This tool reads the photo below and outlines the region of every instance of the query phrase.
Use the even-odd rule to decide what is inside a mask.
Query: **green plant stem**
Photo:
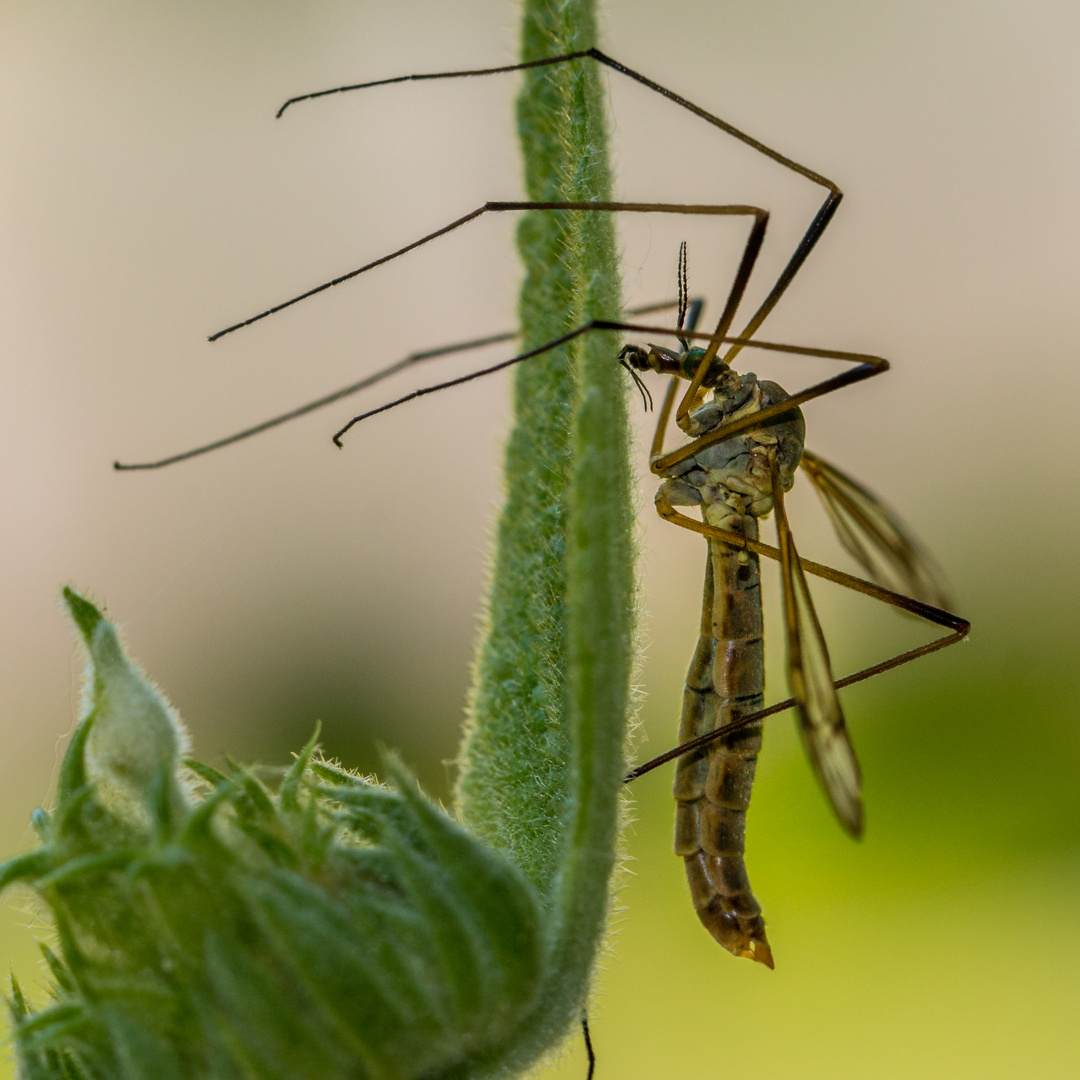
[[[540,1043],[563,1031],[581,1008],[606,919],[616,842],[632,654],[634,597],[632,509],[626,391],[616,362],[619,341],[611,334],[593,333],[520,368],[515,382],[513,427],[506,449],[506,502],[497,527],[486,631],[480,645],[458,790],[459,809],[471,829],[516,860],[540,891],[548,913],[549,984],[530,1023]],[[521,221],[518,240],[527,272],[520,300],[523,348],[534,348],[593,318],[618,318],[620,295],[611,214],[561,212],[532,212]],[[599,76],[591,60],[527,71],[517,110],[529,200],[604,201],[611,197]],[[525,0],[522,60],[565,54],[597,43],[593,0]]]

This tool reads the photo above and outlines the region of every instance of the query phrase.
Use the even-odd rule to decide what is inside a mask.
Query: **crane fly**
[[[793,487],[797,468],[802,465],[822,499],[844,545],[875,577],[889,574],[925,602],[944,603],[936,569],[897,518],[866,489],[804,448],[806,425],[801,411],[782,387],[751,372],[740,375],[720,356],[714,340],[707,349],[692,347],[685,331],[694,332],[702,308],[699,300],[688,307],[685,243],[679,258],[679,349],[626,345],[619,358],[634,369],[672,375],[649,457],[652,471],[663,479],[655,499],[662,518],[705,535],[708,547],[699,639],[686,678],[680,729],[682,743],[726,728],[729,732],[678,758],[674,788],[676,804],[675,853],[683,858],[693,904],[704,926],[729,952],[774,967],[760,906],[752,891],[744,861],[746,819],[763,732],[764,642],[757,523],[776,510],[789,684],[810,763],[846,832],[857,837],[863,832],[861,775],[834,683],[827,647],[784,508],[784,494]],[[662,446],[681,378],[690,381],[676,412],[676,424],[692,440],[670,454]],[[701,524],[678,511],[676,506],[700,507]],[[760,422],[768,410],[774,419]]]
[[[731,330],[764,240],[769,214],[757,206],[725,204],[489,201],[430,234],[211,335],[211,342],[358,276],[491,213],[527,211],[696,215],[746,220],[749,230],[728,297],[712,333],[697,330],[703,302],[688,300],[685,245],[679,254],[679,300],[631,310],[637,315],[679,308],[675,328],[592,317],[551,341],[465,375],[421,388],[352,418],[332,437],[337,445],[355,424],[409,401],[516,365],[598,330],[676,339],[679,347],[627,345],[615,360],[629,371],[648,406],[652,401],[639,373],[670,375],[651,449],[650,468],[661,480],[655,504],[662,519],[706,537],[708,548],[700,635],[686,680],[679,745],[627,774],[628,782],[676,758],[676,852],[684,859],[693,904],[704,926],[727,951],[773,967],[760,906],[751,890],[744,859],[745,824],[764,719],[793,707],[810,763],[845,831],[857,837],[863,829],[861,776],[836,691],[952,644],[967,635],[969,623],[950,612],[936,567],[899,519],[871,491],[803,447],[805,424],[801,407],[814,399],[887,370],[888,361],[866,354],[762,341],[754,336],[805,262],[837,209],[843,194],[832,181],[770,148],[704,109],[594,48],[526,63],[476,70],[414,74],[324,90],[288,100],[277,115],[302,100],[403,82],[481,76],[591,60],[638,83],[826,191],[825,198],[767,295],[736,335]],[[834,675],[806,575],[821,577],[947,629],[947,635],[836,680]],[[872,580],[865,580],[798,556],[783,501],[801,467],[820,497],[842,543]],[[154,461],[114,466],[118,469],[155,469],[222,448],[341,400],[421,361],[513,340],[516,333],[502,333],[412,354],[355,383],[222,439]],[[790,697],[765,708],[759,557],[780,562]],[[739,373],[732,362],[747,348],[770,354],[841,361],[855,366],[792,394],[751,372]],[[757,522],[775,512],[778,547],[760,541]],[[673,411],[676,424],[690,440],[667,452],[662,446]],[[678,507],[699,507],[701,520],[686,515]]]

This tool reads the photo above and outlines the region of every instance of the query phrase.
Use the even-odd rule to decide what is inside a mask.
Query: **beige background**
[[[283,760],[322,718],[328,750],[371,767],[377,740],[400,747],[433,790],[446,794],[474,632],[505,412],[498,378],[376,420],[336,452],[328,436],[351,412],[341,405],[242,446],[157,474],[115,475],[111,460],[158,456],[215,437],[333,389],[410,350],[512,326],[517,272],[509,222],[488,222],[211,347],[205,335],[412,239],[488,199],[519,197],[509,79],[393,88],[305,105],[275,122],[274,108],[293,93],[405,72],[505,63],[514,57],[516,9],[503,2],[85,4],[0,0],[0,751],[0,837],[7,852],[28,844],[27,815],[47,794],[77,706],[81,660],[54,597],[67,580],[107,602],[135,653],[188,719],[199,755]],[[860,846],[840,836],[802,760],[788,719],[773,723],[752,819],[749,866],[769,918],[777,972],[731,960],[696,925],[669,842],[668,773],[640,784],[626,910],[592,1015],[603,1076],[1070,1077],[1080,1068],[1074,1028],[1080,977],[1077,680],[1077,314],[1080,9],[1068,2],[609,2],[604,46],[616,56],[840,183],[848,199],[764,337],[877,352],[895,362],[891,374],[808,408],[809,444],[886,493],[937,552],[975,629],[971,643],[845,696],[866,776],[869,833]],[[778,268],[819,200],[816,192],[615,78],[610,79],[619,188],[625,198],[761,203],[774,211],[766,265]],[[669,746],[697,617],[701,545],[655,521],[643,512],[647,609],[643,756]],[[621,224],[629,300],[670,295],[678,240],[689,240],[693,288],[719,299],[736,251],[730,229],[657,221]],[[897,616],[821,588],[818,602],[839,671],[874,659],[923,633]],[[790,508],[803,554],[847,566],[811,496],[796,492]],[[1,941],[24,980],[37,984],[26,901],[9,897]],[[756,364],[792,388],[818,371]],[[422,375],[356,400],[365,406],[426,380]],[[576,1042],[558,1075],[583,1075]]]

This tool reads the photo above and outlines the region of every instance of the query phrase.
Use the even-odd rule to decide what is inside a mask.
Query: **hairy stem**
[[[593,333],[520,368],[515,383],[513,428],[506,448],[506,502],[498,522],[486,630],[479,651],[458,792],[460,810],[471,828],[516,860],[539,889],[548,913],[549,986],[531,1023],[539,1039],[573,1020],[582,1004],[606,919],[616,840],[633,640],[632,509],[626,393],[615,359],[619,342],[610,334]],[[527,270],[520,301],[523,349],[535,347],[592,318],[618,318],[620,303],[613,221],[607,213],[533,212],[522,220],[517,240]],[[530,200],[611,200],[600,78],[589,60],[527,71],[517,110]],[[597,44],[593,0],[525,0],[521,57],[523,61],[562,54]]]

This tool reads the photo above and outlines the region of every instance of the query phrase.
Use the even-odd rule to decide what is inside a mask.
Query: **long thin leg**
[[[291,104],[333,94],[404,82],[471,77],[513,72],[590,58],[644,86],[786,168],[827,189],[828,194],[765,299],[743,329],[738,339],[749,339],[773,310],[818,241],[838,208],[843,196],[836,184],[822,175],[794,161],[685,98],[598,50],[594,48],[530,62],[473,70],[415,74],[344,86],[291,98],[278,111],[279,118]],[[737,341],[723,358],[729,363],[743,346]],[[717,333],[724,334],[728,330],[718,328]]]
[[[425,81],[480,76],[513,72],[555,65],[591,56],[591,50],[583,50],[554,57],[488,68],[429,73],[412,74],[346,85],[292,97],[281,106],[276,114],[276,118],[280,118],[289,107],[298,103],[337,94],[412,81]]]
[[[760,245],[768,217],[767,210],[747,205],[622,202],[564,202],[488,201],[481,206],[414,241],[400,248],[210,335],[208,340],[212,342],[264,319],[313,296],[364,274],[459,228],[489,212],[556,211],[664,213],[713,216],[749,216],[756,219],[737,276],[736,286],[740,298]]]
[[[206,444],[151,462],[128,463],[114,462],[114,469],[121,471],[153,470],[194,458],[252,437],[334,403],[346,397],[368,388],[399,372],[420,362],[512,340],[518,337],[518,331],[509,331],[467,341],[415,352],[357,381],[292,410]],[[677,306],[678,301],[670,300],[631,308],[629,314],[647,314],[671,309]],[[698,306],[703,302],[696,298],[693,303]]]
[[[343,445],[341,439],[353,426],[372,417],[424,396],[457,386],[508,368],[526,360],[540,355],[569,342],[589,331],[602,327],[598,322],[593,321],[568,332],[536,348],[489,366],[450,380],[420,388],[392,401],[354,417],[333,435],[333,441],[339,448]]]
[[[838,208],[844,194],[832,181],[772,149],[719,118],[670,90],[631,69],[596,49],[588,52],[597,61],[645,86],[787,168],[827,189],[828,194],[765,299],[738,336],[741,340],[750,338],[773,310],[816,244]],[[737,342],[724,358],[728,364],[743,346]]]
[[[824,565],[799,557],[798,562],[804,571],[848,588],[915,615],[935,625],[950,629],[949,634],[834,681],[834,687],[841,689],[935,652],[965,638],[970,630],[970,623],[959,616]],[[628,783],[667,762],[699,749],[716,739],[795,706],[796,700],[790,697],[764,709],[740,718],[732,723],[675,747],[634,769],[623,778]],[[780,549],[692,519],[675,509],[661,489],[656,500],[658,513],[666,520],[692,531],[779,561],[781,557]]]
[[[588,1063],[586,1080],[593,1080],[596,1062],[596,1059],[591,1039],[587,1013],[583,1012],[581,1023],[587,1056]]]
[[[799,557],[798,561],[804,571],[901,609],[935,624],[955,630],[963,628],[965,634],[971,626],[967,621],[952,613],[919,600],[900,594],[874,583],[833,568]],[[662,518],[689,530],[779,561],[780,549],[758,541],[749,540],[736,533],[721,529],[683,514],[674,507],[661,489],[656,500],[657,511]]]
[[[254,436],[336,402],[369,387],[419,362],[512,340],[517,336],[517,332],[508,332],[412,353],[388,366],[340,389],[332,392],[304,405],[212,442],[153,462],[133,463],[114,462],[114,470],[125,471],[157,469],[202,455]]]
[[[689,457],[704,447],[729,437],[732,433],[757,427],[805,402],[887,370],[887,360],[867,354],[755,341],[743,342],[750,347],[787,354],[842,360],[859,364],[856,368],[811,386],[774,405],[729,423],[652,462],[653,471],[659,473],[664,469]],[[680,333],[689,338],[711,339],[713,335],[605,320],[592,320],[538,347],[495,364],[454,379],[424,387],[355,417],[334,435],[335,444],[355,424],[423,396],[456,386],[504,369],[544,353],[593,330],[670,334]],[[662,433],[673,399],[674,387],[670,387],[661,410],[658,434]],[[724,338],[727,343],[740,339]]]
[[[678,390],[679,377],[674,375],[670,379],[659,414],[652,444],[650,450],[650,461],[658,458],[661,454],[668,424]]]

